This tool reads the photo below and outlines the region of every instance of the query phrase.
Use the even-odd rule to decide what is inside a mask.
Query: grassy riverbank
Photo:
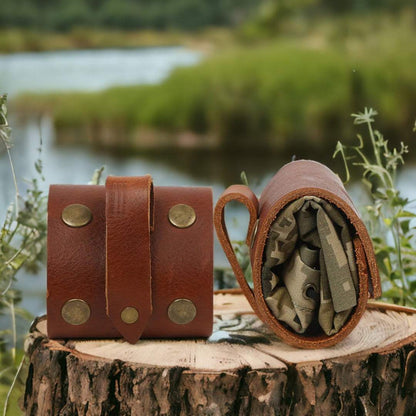
[[[243,30],[238,33],[239,42],[221,48],[195,67],[178,69],[160,85],[113,88],[99,93],[77,94],[58,94],[26,96],[17,102],[18,107],[27,111],[40,110],[53,113],[59,136],[68,141],[90,141],[99,147],[118,148],[124,150],[140,150],[149,146],[168,145],[182,135],[198,146],[240,149],[255,147],[291,152],[297,149],[332,149],[336,140],[342,137],[352,136],[349,114],[367,105],[379,108],[381,128],[392,137],[408,135],[414,123],[416,95],[416,74],[414,70],[415,44],[408,41],[416,35],[412,19],[405,15],[393,18],[380,16],[341,19],[309,28],[306,33],[293,31],[270,40],[253,40]]]
[[[232,42],[232,32],[226,29],[216,28],[207,28],[191,34],[187,32],[177,30],[161,31],[150,30],[130,31],[77,28],[65,33],[59,33],[35,30],[15,29],[6,29],[0,30],[0,53],[34,52],[85,49],[124,48],[170,46],[182,45],[187,47],[208,50],[214,45]]]
[[[77,29],[67,33],[51,33],[33,30],[13,29],[5,29],[0,31],[0,52],[5,53],[9,53],[31,51],[31,52],[57,50],[85,49],[96,48],[123,47],[131,47],[176,45],[183,41],[182,36],[178,33],[163,33],[150,31],[142,32],[132,32]]]

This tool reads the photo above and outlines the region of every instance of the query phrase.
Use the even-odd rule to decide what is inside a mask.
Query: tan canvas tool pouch
[[[48,333],[51,338],[122,338],[133,344],[141,337],[203,337],[211,335],[213,317],[212,302],[213,280],[212,276],[213,256],[212,192],[210,188],[194,187],[153,187],[151,176],[137,177],[108,177],[105,186],[51,185],[48,206],[48,242],[47,291]]]
[[[315,161],[299,160],[285,165],[271,180],[258,199],[246,185],[231,185],[223,194],[216,205],[214,218],[217,234],[242,289],[255,312],[280,338],[292,345],[305,348],[315,348],[331,346],[346,337],[357,324],[365,310],[368,299],[381,296],[380,280],[371,240],[359,215],[339,178],[327,167]],[[238,262],[229,239],[224,218],[225,205],[232,200],[239,201],[249,209],[250,218],[246,243],[250,248],[253,283],[253,288],[250,287]]]

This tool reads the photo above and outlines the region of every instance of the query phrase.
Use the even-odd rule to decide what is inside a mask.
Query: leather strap
[[[142,177],[108,177],[106,183],[106,304],[107,314],[115,327],[126,340],[131,343],[137,342],[142,334],[152,313],[151,263],[150,244],[150,234],[153,216],[153,196],[151,176],[147,175]],[[139,313],[136,322],[126,323],[122,318],[123,311],[133,311],[133,321],[134,319],[134,310],[125,308],[133,308]]]
[[[228,233],[225,220],[225,208],[228,203],[232,201],[237,201],[246,206],[249,212],[250,216],[246,239],[246,243],[250,248],[257,221],[259,204],[256,195],[252,192],[250,188],[244,185],[231,185],[222,194],[216,205],[214,215],[214,223],[219,240],[230,263],[242,290],[254,310],[257,311],[257,304],[252,290],[246,280],[242,269],[238,261],[231,243]]]

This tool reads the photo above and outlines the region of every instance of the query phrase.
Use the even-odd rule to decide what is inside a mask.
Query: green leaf
[[[400,299],[403,295],[404,294],[403,289],[396,287],[394,287],[386,291],[383,291],[383,297]]]
[[[388,227],[392,227],[391,226],[393,222],[390,218],[384,218],[383,220],[384,224]]]
[[[102,176],[105,169],[106,168],[104,164],[103,166],[102,166],[94,171],[93,175],[89,184],[94,185],[100,185],[101,183]]]
[[[373,243],[377,245],[380,244],[384,243],[384,241],[379,237],[375,237],[375,235],[372,239]]]
[[[383,251],[382,253],[377,253],[376,256],[377,264],[380,271],[382,275],[388,276],[390,273],[391,268],[389,267],[390,263],[387,253]]]
[[[397,270],[396,270],[390,274],[390,280],[396,280],[400,281],[402,277],[400,272]]]
[[[42,170],[43,168],[42,164],[42,160],[38,159],[35,163],[35,170],[40,174],[42,174]]]
[[[245,171],[242,171],[240,174],[241,181],[243,185],[249,186],[249,182]]]
[[[374,109],[365,107],[364,112],[360,113],[352,114],[351,115],[354,119],[354,124],[358,125],[361,124],[369,123],[370,124],[374,122],[374,117],[379,114]]]
[[[396,196],[391,199],[391,205],[394,207],[402,206],[403,207],[407,205],[408,203],[408,198],[402,198],[399,191],[397,191]]]
[[[403,233],[406,234],[408,233],[410,229],[409,224],[410,224],[410,220],[403,220],[405,221],[400,221],[400,226]]]
[[[334,152],[332,156],[333,160],[339,153],[343,161],[345,170],[346,177],[344,181],[342,182],[347,183],[348,183],[350,179],[350,174],[348,166],[347,158],[345,152],[345,146],[339,141],[338,141]]]
[[[416,214],[412,212],[404,210],[401,210],[397,215],[396,213],[396,217],[401,218],[416,218]]]

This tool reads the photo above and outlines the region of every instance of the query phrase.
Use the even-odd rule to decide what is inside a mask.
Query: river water
[[[39,142],[42,137],[42,156],[46,181],[41,186],[46,192],[50,183],[84,184],[88,182],[95,168],[105,165],[107,174],[120,175],[135,175],[152,174],[156,185],[187,185],[212,186],[215,201],[227,185],[239,181],[240,171],[246,170],[252,187],[258,195],[271,177],[283,163],[288,162],[275,155],[261,154],[208,154],[179,151],[160,155],[128,155],[118,156],[105,153],[97,153],[88,148],[78,147],[60,147],[55,144],[53,122],[48,118],[19,121],[18,114],[10,114],[13,128],[14,146],[12,153],[21,191],[25,188],[24,179],[35,176],[34,162],[38,155]],[[182,48],[170,47],[120,50],[78,51],[12,54],[0,56],[0,93],[7,92],[11,99],[22,92],[67,91],[87,91],[98,90],[116,85],[148,84],[162,81],[175,67],[195,64],[204,58],[200,53]],[[46,273],[44,269],[36,276],[20,273],[18,285],[24,292],[22,305],[36,316],[45,312]],[[6,154],[0,155],[0,220],[4,218],[4,213],[14,194],[11,175]],[[243,208],[235,205],[228,212],[231,239],[242,239],[247,218]],[[416,168],[410,167],[404,170],[399,179],[400,186],[408,197],[416,198]],[[349,189],[358,206],[363,203],[363,192],[358,184],[354,184]],[[215,265],[220,266],[228,265],[217,241],[215,247]],[[330,162],[330,154],[322,160],[325,164]]]
[[[199,52],[193,51],[178,47],[162,47],[158,48],[122,49],[86,50],[33,53],[19,53],[4,55],[0,55],[0,90],[8,93],[12,97],[22,92],[87,91],[94,91],[117,85],[148,84],[157,83],[164,79],[175,67],[192,65],[198,62],[202,57]]]

